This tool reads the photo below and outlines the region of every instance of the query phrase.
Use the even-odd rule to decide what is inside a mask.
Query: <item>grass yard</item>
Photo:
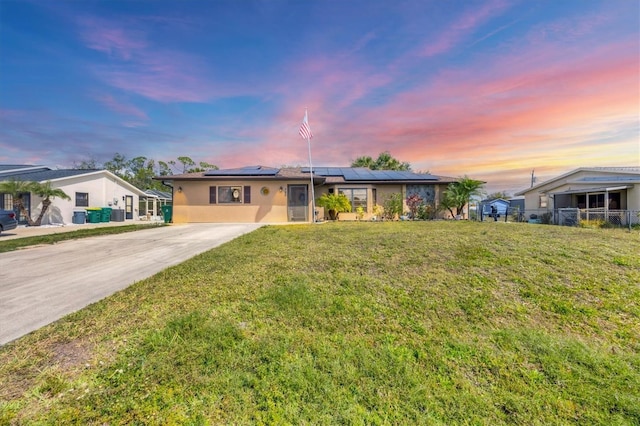
[[[151,229],[160,226],[166,226],[163,224],[157,224],[138,224],[80,229],[67,232],[62,232],[43,235],[26,237],[7,240],[0,240],[0,253],[16,250],[36,245],[53,244],[63,241],[84,238],[101,235],[115,234]]]
[[[640,233],[617,230],[578,229],[555,226],[462,222],[340,223],[263,228],[167,270],[0,349],[0,424],[479,424],[577,424],[640,425]]]

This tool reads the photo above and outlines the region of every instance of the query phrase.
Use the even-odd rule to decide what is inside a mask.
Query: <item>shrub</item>
[[[412,219],[416,219],[418,215],[418,209],[421,204],[422,206],[423,199],[417,194],[412,194],[407,197],[406,202],[407,205],[410,211],[410,216]]]
[[[436,209],[433,203],[427,203],[426,204],[422,204],[418,207],[417,218],[423,220],[431,220],[435,219]]]
[[[384,202],[384,208],[383,215],[384,219],[393,220],[401,215],[403,211],[403,202],[401,193],[394,193],[388,196]]]
[[[351,205],[349,199],[343,194],[333,194],[324,194],[316,201],[316,205],[323,207],[328,211],[331,220],[336,220],[340,212],[351,212]]]

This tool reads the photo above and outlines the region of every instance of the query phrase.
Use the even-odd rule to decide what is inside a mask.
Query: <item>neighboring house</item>
[[[457,179],[404,171],[372,170],[364,168],[336,167],[313,167],[313,179],[308,168],[273,168],[261,166],[252,166],[235,169],[219,170],[169,176],[159,176],[155,178],[173,187],[173,222],[179,223],[198,222],[235,222],[254,223],[311,222],[313,217],[311,195],[317,199],[324,193],[343,193],[351,202],[352,212],[340,213],[339,220],[357,220],[356,208],[364,208],[364,220],[373,219],[374,205],[383,205],[386,198],[393,193],[401,193],[403,199],[414,193],[419,194],[425,202],[437,206],[447,185]],[[316,207],[317,219],[328,218],[324,209]],[[309,187],[313,181],[313,194]]]
[[[72,200],[54,198],[51,205],[43,217],[42,224],[65,224],[72,223],[73,212],[83,210],[89,207],[110,207],[115,210],[123,210],[122,215],[116,215],[127,220],[137,220],[140,197],[145,197],[145,193],[107,170],[53,169],[43,166],[19,165],[0,165],[0,181],[5,181],[13,179],[25,181],[33,181],[43,183],[50,180],[52,187],[62,189]],[[42,199],[35,194],[23,194],[22,198],[27,211],[33,220],[38,216],[42,207]],[[0,208],[13,209],[13,201],[9,194],[0,194]],[[20,217],[20,223],[26,223],[26,218]]]
[[[492,207],[496,209],[496,213],[498,218],[504,218],[507,213],[510,206],[510,202],[501,198],[496,199],[488,199],[480,201],[480,210],[481,220],[494,219],[491,215],[492,213]]]
[[[144,191],[146,196],[145,198],[140,200],[140,206],[139,210],[141,219],[148,220],[157,220],[161,218],[162,214],[162,206],[172,205],[172,196],[171,192],[150,189]]]
[[[533,186],[516,194],[524,196],[526,214],[540,216],[549,213],[556,223],[561,223],[560,213],[572,209],[574,216],[580,212],[582,218],[600,218],[619,217],[623,224],[627,213],[640,211],[640,167],[594,167],[592,168],[580,168]],[[632,221],[637,223],[637,215],[631,215]]]

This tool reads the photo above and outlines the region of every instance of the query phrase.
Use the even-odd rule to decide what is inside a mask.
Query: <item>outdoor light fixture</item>
[[[283,188],[284,187],[280,186],[279,191],[281,194],[283,192]]]
[[[178,188],[178,192],[181,193],[182,192],[182,188],[180,185]]]

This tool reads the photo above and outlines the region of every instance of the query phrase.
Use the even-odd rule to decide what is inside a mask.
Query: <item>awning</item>
[[[557,192],[551,192],[550,195],[564,195],[575,194],[598,193],[605,193],[615,191],[623,190],[633,188],[633,185],[625,185],[627,186],[605,187],[590,188],[574,189],[570,189],[565,191]]]

